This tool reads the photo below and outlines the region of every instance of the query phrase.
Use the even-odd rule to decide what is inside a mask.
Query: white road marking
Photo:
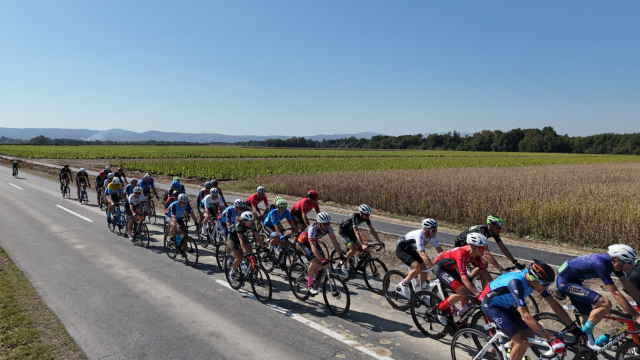
[[[94,221],[90,219],[81,215],[66,208],[59,205],[56,205],[57,207],[74,215],[84,220],[89,222],[93,222]]]
[[[8,183],[8,184],[21,190],[25,190],[24,189],[14,184],[10,183]]]
[[[373,351],[362,346],[358,346],[357,341],[348,339],[338,333],[304,317],[296,314],[291,311],[276,305],[269,303],[265,304],[265,305],[278,312],[286,316],[304,324],[333,338],[358,350],[373,357],[373,358],[381,360],[394,360],[392,357],[380,356]],[[236,290],[243,295],[257,300],[253,294],[243,289]],[[229,284],[225,281],[217,279],[216,282],[228,288],[233,290]]]

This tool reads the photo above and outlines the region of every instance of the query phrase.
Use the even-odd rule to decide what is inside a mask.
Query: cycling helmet
[[[534,277],[539,280],[544,284],[547,285],[551,283],[555,280],[555,273],[552,267],[547,264],[535,259],[529,266],[529,275]]]
[[[120,183],[120,179],[118,178],[114,178],[113,181],[114,184],[118,185]]]
[[[171,184],[171,187],[177,188],[180,187],[180,184],[178,180],[173,180]]]
[[[467,244],[477,246],[486,246],[487,244],[487,239],[483,234],[477,233],[469,233],[467,236]]]
[[[426,218],[421,222],[423,230],[424,229],[435,229],[439,226],[438,225],[435,219],[430,218]]]
[[[213,188],[211,189],[210,190],[210,195],[213,197],[217,197],[219,196],[219,192],[218,189],[214,188]]]
[[[144,174],[143,179],[149,179],[150,178],[150,174],[149,173],[145,173],[145,176]]]
[[[134,194],[135,193],[142,193],[142,191],[143,191],[141,187],[137,186],[133,189]]]
[[[178,196],[178,201],[181,202],[188,202],[188,195],[183,193]]]
[[[608,247],[608,252],[607,250],[608,255],[612,258],[618,258],[624,262],[629,263],[634,262],[637,258],[637,254],[635,250],[631,247],[627,245],[621,244],[615,244]]]
[[[138,180],[134,178],[133,177],[130,181],[130,182],[132,185],[138,183]]]
[[[112,173],[110,173],[108,176],[109,179],[112,179],[116,176]]]
[[[250,211],[246,211],[241,214],[241,219],[243,220],[252,221],[254,220],[254,216],[252,212]]]
[[[82,168],[78,171],[80,172],[84,172],[87,170],[84,168]]]
[[[121,168],[121,167],[117,169],[117,172],[123,172],[124,171],[123,168]]]
[[[99,176],[104,177],[106,174],[104,171],[100,171]]]
[[[318,193],[314,190],[309,190],[307,193],[307,197],[313,199],[317,199],[318,197]]]
[[[287,205],[287,201],[283,199],[279,199],[275,204],[278,208],[282,209],[286,209],[288,204]]]
[[[331,215],[326,212],[321,212],[317,214],[316,218],[316,222],[321,224],[326,223],[330,223],[331,219]]]
[[[496,226],[503,227],[503,221],[501,218],[491,215],[490,214],[487,218],[487,224],[490,225]]]
[[[266,190],[263,186],[259,186],[257,189],[257,193],[261,195],[265,194],[266,192]]]
[[[278,196],[274,198],[274,204],[278,202],[276,201],[283,199],[281,196]]]
[[[236,199],[234,202],[234,206],[239,207],[241,207],[245,205],[245,201],[241,199]]]
[[[174,181],[179,181],[180,179],[180,178],[176,176],[174,177],[173,178]]]
[[[176,197],[180,194],[180,191],[177,189],[171,189],[169,192],[170,195]]]
[[[204,187],[208,189],[211,189],[213,187],[211,182],[210,181],[206,181],[204,184]]]
[[[211,182],[213,187],[217,187],[218,185],[218,181],[214,179],[212,179]]]
[[[105,171],[111,171],[111,170],[110,166],[106,166],[105,169]]]
[[[66,168],[70,166],[68,164],[64,164],[64,165],[62,166]]]
[[[366,204],[361,204],[363,205],[360,205],[358,210],[363,214],[371,214],[371,208],[370,206]]]

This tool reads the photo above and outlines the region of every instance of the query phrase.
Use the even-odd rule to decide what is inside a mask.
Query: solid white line
[[[357,341],[348,339],[338,333],[323,326],[300,315],[298,315],[287,309],[270,303],[264,305],[286,316],[304,324],[333,338],[358,350],[373,357],[373,358],[381,360],[394,360],[393,358],[378,355],[373,351],[362,346],[357,346]],[[243,289],[236,290],[243,295],[257,300],[253,294]],[[229,284],[225,281],[217,279],[216,282],[230,289],[232,289]]]
[[[24,189],[18,186],[11,183],[8,183],[8,184],[17,188],[21,190],[25,190]]]
[[[84,220],[89,222],[93,222],[94,221],[77,213],[70,210],[59,205],[56,205],[57,207],[74,215]]]

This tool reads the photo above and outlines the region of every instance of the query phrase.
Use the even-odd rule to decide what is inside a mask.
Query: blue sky
[[[146,130],[266,135],[305,135],[370,131],[394,135],[453,131],[472,132],[482,130],[553,126],[558,133],[574,136],[610,132],[623,133],[640,132],[640,1],[175,1],[26,1],[8,0],[0,2],[0,126]]]

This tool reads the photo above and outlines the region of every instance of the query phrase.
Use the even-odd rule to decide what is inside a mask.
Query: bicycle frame
[[[483,359],[483,357],[491,347],[492,344],[498,342],[498,347],[502,354],[502,358],[506,359],[510,358],[505,349],[504,344],[509,341],[509,337],[501,331],[497,329],[495,334],[491,337],[487,343],[477,355],[472,360],[478,360]],[[558,358],[563,359],[558,355],[554,356],[555,354],[553,349],[549,343],[545,340],[538,339],[532,338],[527,338],[528,342],[534,345],[538,345],[549,348],[547,352],[540,354],[546,358]],[[497,327],[495,323],[492,322],[484,326],[484,330],[489,330]],[[561,335],[567,332],[563,332],[558,334]]]
[[[635,321],[632,319],[627,319],[619,317],[615,315],[608,314],[603,318],[610,320],[622,323],[624,324],[624,327],[615,333],[607,343],[601,347],[601,350],[597,351],[593,351],[598,354],[603,352],[607,349],[616,344],[625,338],[630,335],[636,345],[640,346],[640,330],[637,329]],[[581,326],[581,321],[580,317],[582,316],[573,305],[562,305],[565,310],[573,311],[577,321]]]
[[[427,280],[428,283],[427,286],[430,289],[436,286],[438,291],[437,294],[443,299],[447,299],[444,293],[439,279],[435,278],[432,280]],[[421,284],[416,285],[415,280],[420,277],[418,275],[416,278],[412,279],[410,283],[413,288],[414,292],[424,289]],[[405,264],[401,264],[401,268],[407,269],[410,273],[411,268]],[[432,270],[426,269],[421,272],[429,274],[434,275]],[[420,289],[416,288],[420,285]]]

